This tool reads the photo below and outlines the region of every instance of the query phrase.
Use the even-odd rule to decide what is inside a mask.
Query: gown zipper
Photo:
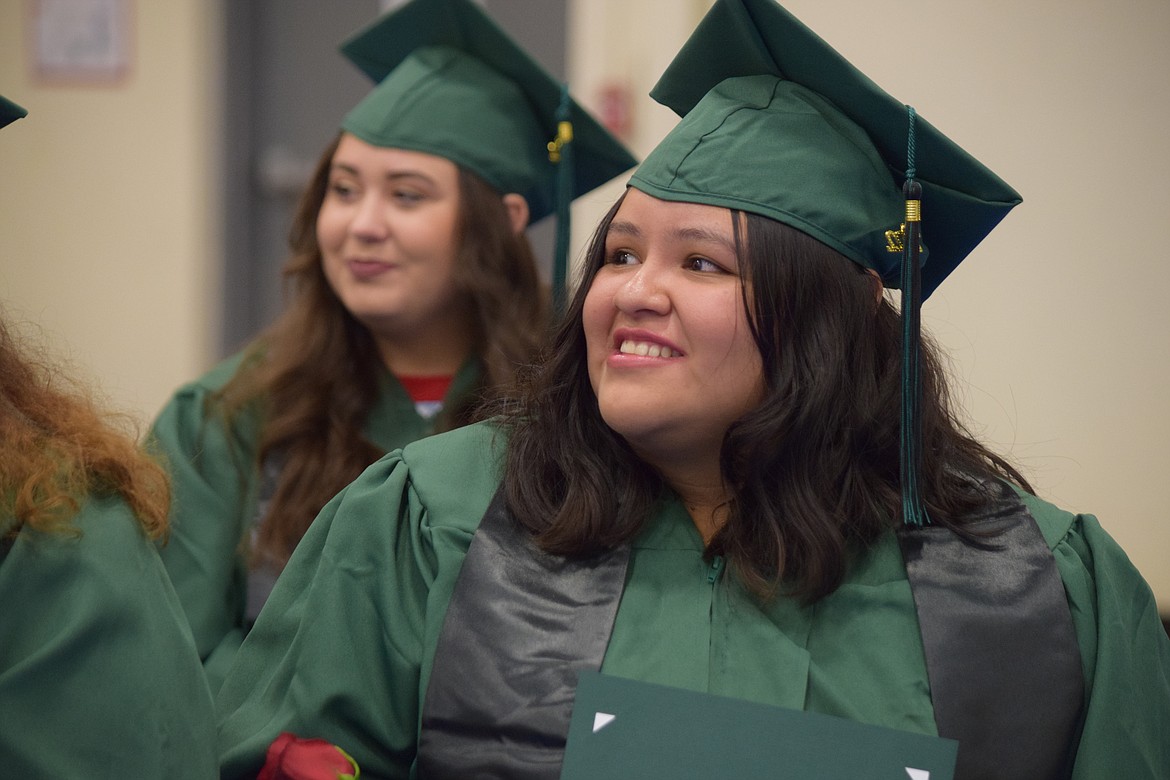
[[[724,558],[720,555],[716,555],[712,560],[708,568],[707,579],[709,584],[714,585],[718,580],[724,567]]]

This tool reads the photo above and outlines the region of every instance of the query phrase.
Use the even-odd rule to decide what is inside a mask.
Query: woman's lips
[[[355,259],[347,261],[347,266],[353,276],[360,279],[368,279],[376,277],[393,269],[395,266],[389,263],[372,260],[361,260]]]

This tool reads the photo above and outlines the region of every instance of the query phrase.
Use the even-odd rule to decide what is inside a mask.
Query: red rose
[[[268,747],[265,764],[256,780],[355,780],[361,774],[355,761],[340,748],[322,739],[301,739],[288,732],[284,732]]]

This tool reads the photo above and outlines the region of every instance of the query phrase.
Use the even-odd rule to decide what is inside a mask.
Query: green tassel
[[[922,503],[919,480],[922,463],[922,436],[920,411],[922,390],[920,372],[921,296],[921,207],[922,187],[915,179],[915,110],[908,106],[908,122],[907,171],[903,191],[906,202],[905,231],[901,263],[902,327],[901,422],[900,461],[902,517],[904,525],[919,527],[930,524],[930,519]]]

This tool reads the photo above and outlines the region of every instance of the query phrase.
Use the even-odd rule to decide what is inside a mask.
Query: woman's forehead
[[[625,194],[608,228],[608,234],[641,237],[653,234],[682,239],[711,240],[726,242],[733,242],[733,226],[732,213],[728,208],[684,201],[671,201],[655,197],[631,187]]]

